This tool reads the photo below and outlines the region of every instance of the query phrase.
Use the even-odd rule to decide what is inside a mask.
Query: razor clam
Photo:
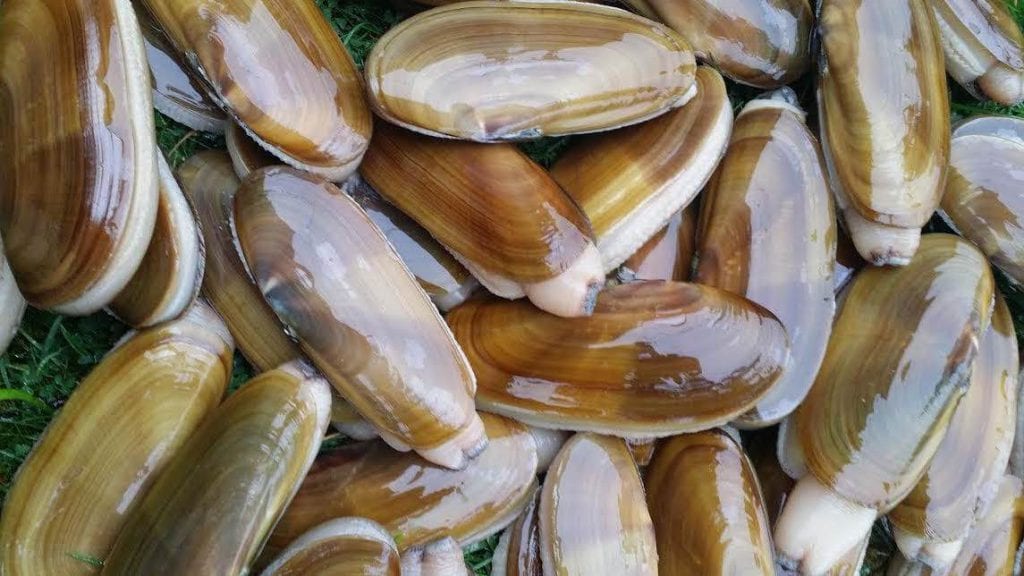
[[[136,327],[151,326],[180,316],[194,301],[200,289],[204,271],[205,251],[192,209],[163,156],[159,155],[158,159],[160,195],[156,222],[147,252],[134,276],[108,308],[113,314],[126,323]]]
[[[491,563],[492,567],[491,576],[542,576],[542,569],[540,555],[540,538],[537,513],[540,495],[539,491],[520,516],[502,534],[494,551]]]
[[[330,386],[305,363],[296,360],[254,378],[227,399],[188,439],[125,521],[124,526],[104,564],[102,576],[152,574],[182,575],[207,574],[234,576],[247,573],[249,564],[255,559],[271,530],[298,488],[317,453],[330,417]]]
[[[658,574],[658,554],[656,547],[654,527],[648,509],[640,476],[622,439],[585,433],[578,434],[568,441],[553,463],[544,483],[538,511],[541,558],[544,576],[589,576],[597,574],[614,574],[618,576],[653,576]]]
[[[835,312],[834,275],[836,247],[835,213],[818,142],[806,126],[794,92],[787,88],[750,101],[738,116],[727,152],[704,194],[698,233],[698,263],[694,278],[697,283],[713,286],[741,295],[767,308],[782,321],[791,342],[791,361],[770,391],[749,411],[735,421],[737,428],[758,428],[776,423],[796,409],[809,391],[823,359]]]
[[[849,0],[821,0],[819,25],[822,50],[818,98],[823,150],[827,160],[834,194],[851,238],[864,259],[875,265],[907,265],[920,244],[920,228],[930,219],[939,203],[949,157],[949,110],[943,56],[937,29],[927,0],[895,0],[864,2]]]
[[[740,446],[726,432],[706,431],[701,433],[676,436],[663,443],[645,475],[648,504],[658,542],[659,573],[663,575],[714,574],[774,575],[774,563],[768,518],[758,481],[752,466]]]
[[[733,121],[732,109],[722,77],[711,68],[700,67],[695,76],[697,95],[686,105],[649,122],[617,131],[579,138],[551,168],[551,176],[579,205],[592,223],[597,245],[607,273],[612,271],[638,250],[667,223],[673,214],[689,205],[711,175],[725,151]]]
[[[298,340],[301,348],[332,384],[394,448],[405,450],[412,449],[434,463],[461,469],[485,447],[487,439],[473,402],[476,383],[470,367],[443,320],[379,229],[353,200],[321,177],[282,167],[257,170],[245,179],[234,198],[234,222],[239,246],[255,279],[270,307]]]
[[[78,386],[15,475],[0,521],[0,570],[5,576],[92,575],[95,569],[75,557],[105,558],[121,529],[174,458],[183,451],[186,440],[214,412],[225,391],[231,372],[232,340],[216,314],[200,301],[183,318],[138,332],[120,342]]]
[[[27,304],[18,287],[6,257],[3,253],[2,242],[0,242],[0,354],[4,353],[13,339],[17,335]]]
[[[388,31],[373,48],[366,61],[365,73],[370,103],[376,113],[388,121],[428,135],[487,142],[517,140],[608,130],[648,120],[686,102],[694,96],[694,57],[687,42],[669,28],[617,8],[585,3],[514,0],[505,2],[471,1],[435,8],[409,18]]]
[[[896,542],[905,556],[937,568],[947,568],[956,558],[973,518],[984,513],[1007,467],[1017,419],[1017,378],[1019,370],[1017,341],[1011,316],[1004,299],[997,292],[990,326],[980,341],[978,356],[973,363],[970,386],[955,411],[945,435],[925,473],[912,492],[888,514]]]
[[[1024,120],[1009,118],[991,119],[973,121],[958,128],[952,140],[950,165],[941,214],[948,224],[981,249],[993,263],[1017,284],[1024,284],[1024,175],[1020,168],[1024,162]]]
[[[391,535],[379,524],[367,519],[349,517],[328,521],[306,532],[286,549],[262,572],[262,576],[305,576],[313,574],[323,576],[406,576],[401,568],[397,547]]]
[[[136,17],[128,0],[5,0],[0,15],[0,142],[0,227],[8,260],[21,292],[33,306],[72,315],[87,315],[108,305],[128,283],[145,255],[157,215],[158,187],[154,125],[145,51]]]
[[[692,284],[654,281],[629,283],[605,289],[599,296],[594,314],[589,318],[563,319],[546,314],[525,302],[509,302],[492,299],[473,299],[449,313],[447,318],[479,381],[478,406],[541,427],[595,432],[631,438],[659,437],[707,429],[726,423],[752,407],[775,382],[788,359],[788,346],[784,328],[768,311],[740,297],[713,288]]]
[[[402,534],[398,547],[402,552],[450,535],[462,545],[471,545],[508,525],[524,508],[536,489],[537,457],[536,447],[527,427],[499,416],[483,413],[481,417],[490,440],[488,447],[462,470],[452,470],[429,463],[415,454],[395,452],[380,440],[343,446],[319,457],[270,538],[269,548],[281,549],[310,528],[328,519],[343,516],[361,516],[377,521],[393,534]]]
[[[946,69],[953,78],[973,94],[989,98],[1003,105],[1012,106],[1024,100],[1024,36],[1006,4],[995,0],[931,0],[931,5],[940,31],[945,57]]]
[[[674,214],[665,228],[658,232],[620,266],[616,274],[618,280],[623,283],[641,280],[658,280],[685,281],[689,279],[692,260],[695,250],[695,240],[697,220],[697,212],[692,204],[686,208]]]
[[[540,308],[561,316],[589,315],[595,293],[604,284],[604,272],[587,217],[544,170],[512,144],[481,144],[431,138],[380,122],[361,169],[362,176],[389,202],[418,222],[474,274],[489,291],[510,300],[526,296]]]
[[[646,0],[660,19],[688,40],[699,58],[716,66],[723,74],[739,83],[762,88],[777,88],[791,83],[803,75],[809,67],[811,32],[814,18],[809,0]]]
[[[795,413],[793,423],[809,473],[800,479],[786,504],[775,530],[776,553],[785,566],[813,574],[823,573],[866,535],[877,516],[892,509],[912,491],[940,444],[952,414],[970,381],[970,367],[977,353],[978,341],[988,326],[993,302],[994,279],[983,255],[970,244],[952,235],[933,234],[923,237],[918,252],[908,266],[899,268],[872,268],[862,271],[846,289],[820,372],[806,400]]]
[[[446,537],[423,546],[407,550],[401,555],[401,576],[471,576],[463,557],[463,552],[454,538]]]
[[[140,0],[163,29],[172,44],[204,79],[212,96],[246,132],[264,148],[291,165],[338,181],[355,171],[370,139],[373,120],[365,101],[360,73],[336,33],[312,0]]]

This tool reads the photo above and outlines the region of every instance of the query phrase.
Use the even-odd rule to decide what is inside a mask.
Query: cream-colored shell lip
[[[224,134],[226,122],[221,118],[205,115],[177,104],[154,89],[152,93],[153,105],[158,111],[175,121],[191,129],[220,135]]]
[[[52,307],[53,311],[69,315],[86,315],[97,311],[110,303],[124,288],[135,274],[147,250],[155,224],[158,204],[157,159],[155,128],[147,59],[141,31],[134,11],[129,0],[109,0],[112,4],[124,59],[127,100],[126,105],[130,111],[135,147],[134,186],[130,200],[132,204],[120,242],[113,250],[105,271],[90,287],[75,299]]]
[[[375,540],[385,544],[394,550],[397,556],[397,547],[391,535],[379,524],[371,520],[355,517],[346,517],[328,521],[313,528],[303,534],[293,542],[262,572],[262,576],[273,576],[290,560],[302,551],[323,541],[342,538],[353,538]]]
[[[8,262],[2,253],[2,246],[0,246],[0,354],[3,354],[18,331],[27,303],[20,291]]]

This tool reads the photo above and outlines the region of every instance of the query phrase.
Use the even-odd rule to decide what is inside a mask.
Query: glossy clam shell
[[[616,274],[619,281],[626,282],[642,280],[688,281],[690,274],[691,265],[696,246],[697,212],[692,205],[676,213],[662,230],[658,232],[620,266]]]
[[[1024,37],[1016,21],[1005,3],[986,0],[935,0],[931,3],[942,38],[947,71],[959,83],[970,91],[1009,106],[1024,101]]]
[[[710,176],[724,153],[732,126],[732,109],[722,77],[712,69],[701,66],[696,73],[697,95],[686,105],[649,122],[609,133],[587,136],[576,140],[551,169],[551,176],[579,205],[591,222],[606,271],[611,271],[638,250],[667,223],[673,214],[690,204]]]
[[[365,101],[359,72],[339,38],[312,0],[142,0],[178,51],[190,62],[211,88],[211,94],[260,145],[291,165],[335,179],[341,179],[354,171],[364,153],[372,130],[372,119]]]
[[[586,433],[576,435],[566,443],[549,470],[544,483],[538,513],[543,571],[544,576],[581,576],[597,574],[613,574],[625,576],[654,576],[659,573],[654,528],[645,498],[641,479],[622,439]]]
[[[184,318],[133,334],[107,355],[75,390],[15,476],[0,521],[0,572],[8,576],[69,575],[95,575],[93,567],[74,556],[104,559],[126,521],[182,449],[187,439],[218,406],[230,378],[232,346],[226,329],[211,310],[200,302]]]
[[[701,574],[706,575],[757,574],[773,576],[775,567],[767,512],[753,467],[740,446],[723,431],[708,431],[678,436],[664,442],[645,474],[648,504],[657,537],[659,574]]]
[[[128,0],[7,0],[0,17],[0,142],[0,228],[9,262],[21,292],[33,306],[79,316],[94,312],[109,304],[134,275],[149,243],[157,211],[157,171],[153,116],[141,32]]]
[[[340,393],[393,445],[415,450],[429,460],[458,469],[463,466],[487,444],[472,398],[476,386],[472,370],[441,317],[386,239],[354,201],[322,178],[283,167],[263,169],[248,175],[234,198],[234,225],[242,253],[267,302],[299,342],[301,348]]]
[[[813,21],[812,5],[807,0],[647,0],[657,17],[678,32],[690,42],[699,58],[713,64],[725,75],[740,83],[763,88],[777,88],[791,83],[805,73],[810,63],[810,44]]]
[[[447,319],[478,377],[477,403],[481,408],[542,427],[596,432],[634,438],[657,437],[707,429],[728,422],[754,405],[775,382],[788,358],[788,346],[782,325],[763,308],[723,291],[694,284],[663,282],[636,282],[606,289],[599,295],[594,315],[584,319],[559,319],[522,302],[475,299],[450,312]]]
[[[495,415],[481,414],[490,441],[488,447],[462,470],[456,471],[432,464],[414,454],[396,452],[380,441],[347,445],[320,456],[271,537],[270,547],[279,549],[291,542],[308,529],[328,519],[344,516],[362,516],[380,523],[392,534],[401,534],[398,544],[401,551],[424,545],[447,535],[453,536],[464,546],[486,537],[507,525],[523,510],[536,488],[537,459],[535,444],[525,426]]]
[[[539,491],[523,512],[503,533],[495,549],[491,564],[492,568],[491,576],[542,576],[542,570],[540,554],[540,537],[538,521],[538,511],[540,495]]]
[[[127,324],[138,327],[149,326],[178,317],[192,304],[199,292],[204,272],[205,250],[192,209],[165,159],[161,155],[158,160],[160,181],[160,196],[156,222],[147,252],[134,276],[109,307],[112,313]]]
[[[185,443],[128,518],[104,565],[102,575],[177,574],[201,574],[238,575],[246,573],[276,522],[299,487],[320,446],[330,415],[330,386],[307,365],[297,361],[259,375],[229,397]]]
[[[887,2],[851,2],[844,0],[823,0],[820,12],[822,54],[818,97],[823,148],[833,173],[832,186],[852,237],[864,259],[876,264],[907,264],[916,249],[920,228],[928,221],[940,202],[949,154],[949,111],[942,52],[933,16],[926,0],[894,0]]]
[[[777,422],[795,410],[810,389],[823,359],[835,311],[833,276],[836,256],[836,225],[833,204],[817,140],[805,125],[802,111],[785,102],[755,98],[738,116],[727,152],[703,196],[698,236],[698,263],[694,278],[695,282],[733,292],[767,308],[782,321],[791,342],[791,361],[770,391],[754,407],[735,422],[741,428],[763,427]]]
[[[462,550],[455,539],[449,536],[423,546],[408,550],[402,553],[401,564],[401,576],[472,576],[468,568],[464,559]]]
[[[685,103],[693,95],[695,62],[688,43],[669,28],[624,11],[601,5],[571,2],[536,2],[516,0],[506,2],[470,1],[432,9],[405,20],[383,36],[367,58],[365,72],[370,103],[376,113],[391,122],[426,134],[486,142],[515,140],[608,130],[647,120]]]
[[[995,497],[986,514],[975,524],[951,570],[952,574],[1005,574],[1018,573],[1020,569],[1015,561],[1024,533],[1024,488],[1020,479],[1006,474],[1002,479]]]
[[[993,299],[993,278],[983,255],[966,242],[947,234],[933,234],[923,237],[920,250],[907,268],[864,269],[849,286],[839,310],[822,367],[807,399],[795,413],[797,432],[809,471],[830,490],[849,501],[884,512],[905,498],[920,478],[940,444],[952,414],[968,384],[980,337],[988,325]]]
[[[1017,377],[1019,369],[1017,340],[1009,310],[1003,298],[997,295],[990,327],[980,341],[978,355],[973,364],[969,388],[957,407],[944,437],[922,478],[914,489],[888,516],[896,534],[896,542],[907,557],[924,560],[935,567],[944,564],[940,558],[929,558],[931,545],[960,540],[970,527],[971,519],[984,513],[996,491],[1006,469],[1014,436],[1017,417]]]
[[[379,524],[363,518],[340,518],[323,523],[305,533],[281,553],[275,561],[262,572],[262,576],[402,576],[398,551],[392,536]]]

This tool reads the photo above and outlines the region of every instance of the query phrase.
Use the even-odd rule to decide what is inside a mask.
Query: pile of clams
[[[7,0],[0,7],[0,352],[13,338],[27,306],[78,316],[105,310],[134,329],[81,382],[19,468],[0,515],[0,576],[103,575],[290,575],[525,576],[854,575],[862,571],[873,528],[890,533],[896,549],[888,574],[1017,574],[1024,547],[1024,449],[1017,331],[1002,287],[1024,285],[1024,119],[985,115],[950,124],[950,78],[971,96],[1009,106],[1024,101],[1024,36],[1003,0],[773,0],[623,0],[621,7],[569,0],[427,0],[381,37],[360,68],[313,0]],[[152,108],[193,130],[223,134],[227,150],[205,150],[172,166],[157,147]],[[545,167],[519,145],[546,136],[571,136],[561,156]],[[466,565],[462,549],[485,541],[495,548],[489,567]],[[257,375],[229,394],[235,347]],[[737,84],[767,91],[736,106]]]

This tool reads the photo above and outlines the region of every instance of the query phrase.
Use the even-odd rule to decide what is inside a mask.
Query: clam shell
[[[664,442],[646,472],[647,501],[657,537],[659,574],[680,574],[727,575],[736,574],[773,576],[775,567],[768,518],[758,481],[753,468],[740,446],[723,431],[708,431],[678,436]]]
[[[492,568],[491,576],[543,576],[540,555],[540,537],[538,521],[538,508],[540,495],[539,491],[534,498],[519,517],[503,533],[496,548],[491,562]]]
[[[752,100],[738,116],[727,152],[704,194],[698,234],[698,261],[694,282],[723,289],[745,297],[767,308],[782,321],[791,342],[791,361],[770,391],[750,410],[734,423],[740,428],[755,428],[774,424],[796,409],[809,391],[823,359],[835,311],[833,275],[836,257],[836,232],[835,215],[818,142],[805,125],[802,111],[783,100],[761,98]],[[796,95],[787,89],[780,97]]]
[[[706,429],[725,423],[746,411],[764,395],[777,378],[788,358],[787,338],[781,324],[763,308],[723,291],[694,284],[663,282],[637,282],[605,289],[599,296],[594,314],[587,318],[563,319],[548,315],[524,302],[474,299],[449,313],[448,321],[474,369],[479,383],[477,402],[481,408],[541,427],[598,432],[633,438],[659,437]]]
[[[109,307],[112,313],[127,324],[138,327],[149,326],[178,317],[192,304],[199,292],[204,272],[205,251],[192,209],[162,154],[158,160],[160,183],[160,195],[156,222],[147,252],[134,276]]]
[[[297,490],[317,453],[330,416],[330,386],[304,363],[296,361],[259,375],[227,399],[189,438],[126,520],[120,534],[104,564],[102,575],[177,574],[214,574],[228,576],[246,574],[272,528]]]
[[[526,294],[537,306],[558,315],[585,315],[593,305],[593,295],[605,279],[587,217],[548,174],[512,144],[488,145],[430,138],[380,123],[361,169],[362,176],[389,202],[418,222],[475,275],[488,290],[505,298],[519,298]]]
[[[366,576],[405,576],[400,567],[398,550],[391,535],[377,523],[363,518],[340,518],[323,523],[305,533],[282,552],[276,560],[262,572],[262,576],[305,576],[309,575]]]
[[[1007,474],[1002,478],[995,496],[986,514],[975,524],[951,570],[951,574],[1004,574],[1019,573],[1020,569],[1015,560],[1024,534],[1024,488],[1020,479]]]
[[[447,537],[421,547],[405,551],[401,558],[401,576],[471,576],[463,556],[463,552],[454,538]]]
[[[544,482],[538,513],[541,555],[544,576],[588,576],[596,574],[612,574],[626,576],[654,576],[658,574],[658,556],[653,523],[649,514],[640,477],[623,440],[587,433],[578,434],[567,442],[553,464]]]
[[[504,2],[468,1],[432,9],[407,19],[385,34],[367,57],[365,72],[370,102],[375,112],[386,120],[426,134],[486,142],[515,140],[608,130],[644,121],[682,104],[693,96],[695,62],[688,43],[669,28],[615,8],[594,4],[516,0]]]
[[[0,354],[4,353],[12,340],[17,335],[27,304],[18,287],[6,257],[3,253],[2,245],[0,245]]]
[[[401,534],[397,544],[402,552],[450,535],[466,546],[482,539],[508,525],[523,510],[536,488],[537,458],[535,445],[526,427],[495,415],[481,414],[490,441],[488,447],[462,470],[456,471],[431,464],[415,454],[396,452],[380,441],[347,445],[319,457],[271,537],[270,547],[279,549],[294,540],[311,527],[331,518],[356,515],[377,521],[393,534]]]
[[[837,296],[853,278],[858,271],[866,265],[865,261],[861,257],[849,236],[842,228],[837,228],[836,253],[836,259],[834,273],[833,277],[834,281],[834,290]]]
[[[658,439],[654,438],[644,438],[640,439],[626,439],[627,446],[634,461],[638,467],[644,467],[650,464],[658,444]]]
[[[281,164],[280,160],[258,144],[245,133],[244,129],[234,122],[229,122],[225,132],[225,139],[226,147],[236,174],[240,179],[245,177],[250,173],[258,169]]]
[[[941,35],[947,71],[954,79],[974,94],[979,93],[1004,105],[1011,106],[1024,100],[1024,37],[1016,21],[1005,3],[986,0],[934,0],[931,4]]]
[[[1017,118],[1008,116],[976,116],[958,122],[953,128],[952,137],[956,138],[961,136],[976,135],[994,136],[1010,140],[1024,142],[1024,122]]]
[[[911,259],[919,241],[919,229],[929,220],[940,202],[949,154],[949,111],[942,52],[934,19],[926,0],[894,0],[886,2],[849,2],[842,0],[822,0],[820,11],[820,28],[822,52],[818,101],[823,146],[832,176],[832,187],[852,238],[862,256],[871,263],[904,265]]]
[[[312,0],[142,0],[171,42],[210,86],[210,95],[229,112],[231,118],[242,126],[261,146],[291,165],[334,179],[342,179],[356,170],[372,132],[372,119],[363,94],[360,73],[339,38]]]
[[[0,14],[0,119],[0,209],[0,227],[9,263],[22,293],[33,306],[76,315],[90,314],[109,304],[131,279],[146,251],[155,222],[158,198],[156,148],[150,90],[147,80],[145,52],[135,14],[127,0],[7,0]]]
[[[551,176],[577,202],[591,222],[606,271],[611,271],[637,251],[669,221],[671,215],[690,204],[710,176],[724,153],[732,126],[732,109],[722,77],[711,68],[700,67],[696,74],[697,95],[686,105],[649,122],[621,130],[578,139],[552,167]]]
[[[699,57],[715,65],[723,74],[740,83],[763,88],[777,88],[793,82],[805,73],[810,63],[810,44],[813,15],[810,3],[806,0],[646,0],[660,19],[688,40]]]
[[[744,445],[745,451],[756,474],[761,491],[765,511],[769,526],[773,526],[778,518],[784,504],[794,484],[794,480],[784,471],[777,456],[778,428],[769,428],[748,434]]]
[[[133,334],[110,352],[78,387],[51,423],[15,477],[0,520],[0,570],[6,575],[94,575],[95,570],[77,557],[105,558],[126,520],[181,451],[187,439],[216,408],[223,395],[231,373],[232,341],[215,313],[200,302],[181,319]]]
[[[621,265],[616,274],[620,282],[630,282],[640,280],[656,280],[685,281],[689,279],[692,260],[695,252],[697,217],[697,213],[692,204],[673,215],[666,227],[657,233]]]

